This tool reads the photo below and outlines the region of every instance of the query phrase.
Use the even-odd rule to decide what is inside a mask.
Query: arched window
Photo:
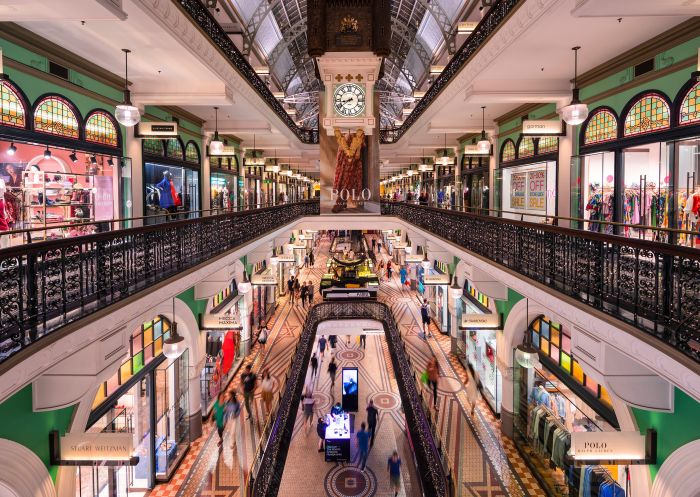
[[[700,122],[700,81],[691,88],[685,96],[682,102],[679,117],[679,125],[688,125]]]
[[[559,138],[555,136],[546,136],[540,138],[538,144],[538,154],[544,154],[553,153],[558,151],[559,143]]]
[[[151,138],[143,140],[143,152],[148,155],[159,156],[163,156],[164,152],[163,141],[160,139]]]
[[[626,116],[624,122],[624,136],[626,137],[639,135],[670,128],[670,111],[669,106],[664,97],[656,93],[651,93],[642,97],[631,107]]]
[[[185,148],[185,161],[198,164],[200,163],[200,156],[199,149],[197,145],[194,141],[189,141]]]
[[[87,118],[85,126],[85,139],[88,141],[116,147],[118,144],[118,136],[116,127],[110,115],[104,111],[93,111]]]
[[[5,80],[0,82],[0,124],[10,126],[21,128],[26,128],[26,111],[23,104],[18,90],[9,82]]]
[[[35,131],[61,136],[78,139],[80,126],[77,116],[70,103],[64,98],[57,96],[50,96],[42,99],[35,107],[33,122]]]
[[[514,142],[510,139],[507,139],[504,143],[502,148],[501,155],[501,162],[506,162],[514,160],[516,156],[516,151]]]
[[[616,116],[609,109],[601,109],[593,113],[589,119],[584,134],[584,145],[599,143],[615,140],[617,136],[618,125]]]
[[[535,150],[534,141],[530,136],[525,136],[521,138],[518,147],[518,159],[534,156]]]
[[[181,142],[179,138],[172,138],[167,140],[166,155],[167,157],[182,160],[184,159],[183,148]]]

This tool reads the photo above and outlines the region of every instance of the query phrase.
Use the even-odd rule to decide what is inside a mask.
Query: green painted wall
[[[503,322],[505,323],[507,319],[510,312],[515,304],[524,298],[524,297],[517,292],[509,288],[508,291],[508,296],[507,300],[495,300],[495,304],[497,311],[503,315]]]
[[[676,388],[674,398],[674,413],[664,413],[633,408],[632,411],[640,431],[642,434],[651,427],[657,431],[657,464],[650,466],[652,481],[655,477],[661,465],[670,456],[672,452],[684,445],[700,438],[700,403]]]
[[[183,292],[176,297],[183,301],[190,309],[197,319],[200,314],[206,313],[207,299],[195,299],[195,294],[194,287],[191,288]]]
[[[521,133],[522,116],[499,125],[499,130],[508,130],[516,128],[513,132],[505,135],[499,135],[497,145],[494,149],[494,153],[500,160],[500,150],[504,141],[509,138],[513,140],[517,146],[517,141]],[[528,119],[541,119],[545,116],[555,112],[556,110],[556,104],[545,104],[539,107],[528,114]]]
[[[55,481],[58,466],[50,466],[48,438],[50,431],[57,430],[63,435],[67,429],[73,416],[74,406],[47,412],[34,412],[32,408],[32,386],[28,385],[0,405],[0,438],[11,440],[25,446],[36,454],[46,466],[50,473],[53,480]]]

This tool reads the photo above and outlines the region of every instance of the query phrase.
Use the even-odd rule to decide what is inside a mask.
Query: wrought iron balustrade
[[[574,229],[395,202],[382,202],[382,214],[396,216],[420,228],[433,233],[470,251],[608,314],[652,335],[696,361],[700,363],[700,251],[693,248]]]
[[[412,112],[408,115],[401,126],[396,128],[380,130],[380,143],[384,144],[397,142],[405,133],[420,117],[426,109],[430,106],[440,93],[463,68],[471,58],[487,41],[490,35],[497,31],[500,26],[523,0],[499,0],[489,9],[487,13],[468,37],[414,108]]]
[[[39,242],[0,250],[0,364],[58,328],[78,320],[181,272],[246,243],[272,230],[282,227],[300,217],[319,213],[319,201],[306,201],[272,207],[203,217],[64,239]]]
[[[310,309],[287,377],[286,387],[280,399],[278,409],[266,445],[259,462],[254,465],[252,497],[275,497],[279,491],[287,454],[292,437],[295,421],[318,325],[321,321],[344,319],[372,319],[382,322],[402,402],[402,406],[410,434],[424,496],[449,497],[450,483],[426,414],[422,407],[420,395],[417,391],[413,372],[406,353],[401,345],[400,333],[390,309],[386,304],[372,301],[338,302],[319,303]]]
[[[270,90],[265,82],[258,75],[228,35],[201,0],[176,0],[186,15],[188,15],[194,24],[199,27],[215,46],[219,48],[236,70],[271,108],[284,123],[299,139],[302,143],[313,144],[319,143],[318,130],[299,127],[290,116]]]

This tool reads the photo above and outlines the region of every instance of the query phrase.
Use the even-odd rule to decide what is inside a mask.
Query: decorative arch
[[[175,137],[170,139],[166,140],[166,157],[179,160],[185,160],[184,149],[185,148],[182,141],[179,137]]]
[[[590,145],[599,143],[603,143],[616,140],[618,135],[618,119],[613,109],[606,107],[600,107],[592,112],[587,121],[586,125],[583,127],[582,140],[582,145]]]
[[[533,138],[529,136],[521,136],[518,142],[517,153],[517,158],[519,159],[531,157],[535,155],[535,144]]]
[[[538,155],[554,153],[558,152],[559,148],[559,137],[555,136],[546,136],[539,138],[537,150]]]
[[[659,92],[647,92],[633,100],[626,113],[623,126],[623,137],[632,137],[664,130],[671,128],[671,115],[670,106],[667,98]]]
[[[85,141],[96,143],[114,147],[118,147],[120,142],[118,127],[114,119],[111,114],[104,110],[97,109],[90,112],[87,117],[85,123]]]
[[[505,140],[501,148],[501,162],[507,162],[515,160],[516,156],[516,149],[515,144],[512,139],[508,138],[510,139]]]
[[[201,157],[199,148],[197,144],[192,140],[187,142],[185,149],[185,161],[198,164],[201,162]]]
[[[700,123],[700,82],[696,82],[685,94],[681,102],[678,114],[678,126],[684,126],[691,125]]]
[[[144,154],[149,155],[161,157],[165,155],[165,149],[164,145],[163,140],[154,138],[144,139],[142,145]]]
[[[20,89],[7,79],[0,80],[0,124],[3,125],[23,129],[27,128],[27,111],[28,107],[27,102]]]
[[[81,117],[76,107],[67,99],[59,95],[52,94],[41,97],[34,103],[33,120],[33,129],[38,132],[75,139],[80,139],[81,135]]]
[[[7,439],[0,439],[0,467],[4,468],[0,476],[0,495],[6,495],[5,491],[10,495],[40,497],[56,497],[56,492],[50,475],[45,465],[36,454],[23,445]]]

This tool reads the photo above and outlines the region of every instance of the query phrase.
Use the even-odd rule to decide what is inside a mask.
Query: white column
[[[210,160],[207,151],[207,146],[210,136],[210,132],[202,134],[201,174],[201,182],[202,201],[200,209],[205,211],[210,209],[211,205],[211,199]],[[209,215],[212,213],[208,213],[205,215]]]
[[[127,157],[130,157],[132,161],[131,181],[132,187],[132,217],[140,217],[144,215],[144,199],[145,195],[144,174],[144,169],[142,149],[142,141],[134,137],[135,127],[127,127],[125,135],[125,148]],[[134,223],[134,227],[141,226],[142,222],[138,221]]]
[[[574,133],[578,132],[578,127],[574,127],[567,125],[567,136],[559,138],[559,142],[557,186],[556,198],[557,204],[557,211],[559,216],[571,217],[571,160],[573,153]],[[568,226],[568,224],[561,223],[560,226]]]

